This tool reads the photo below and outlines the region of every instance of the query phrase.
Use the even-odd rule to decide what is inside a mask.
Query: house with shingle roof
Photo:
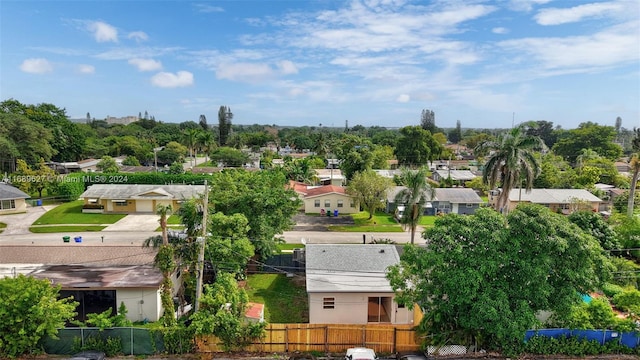
[[[469,170],[436,170],[432,172],[432,176],[433,180],[439,182],[446,179],[450,177],[455,184],[462,185],[466,182],[470,181],[476,178],[478,176]]]
[[[0,215],[10,214],[23,213],[27,211],[26,201],[30,196],[17,188],[16,188],[11,185],[0,182]]]
[[[395,294],[386,276],[387,267],[400,263],[400,255],[394,245],[381,244],[308,244],[305,248],[306,286],[309,300],[309,323],[338,324],[375,324],[379,323],[396,324],[412,324],[414,320],[414,311],[395,302]]]
[[[477,209],[484,206],[485,202],[480,197],[473,189],[467,188],[435,188],[435,194],[432,198],[426,195],[428,201],[424,203],[423,215],[430,215],[454,213],[457,214],[474,214]],[[399,192],[407,187],[401,186],[397,186],[390,189],[387,193],[387,197],[386,212],[391,213],[395,213],[396,209],[400,211],[404,210],[404,204],[396,204],[395,198]]]
[[[329,185],[323,185],[325,186],[313,187],[308,187],[304,196],[304,211],[308,214],[320,214],[337,210],[339,214],[350,214],[359,212],[359,205],[357,202],[356,198],[346,193],[345,188],[341,186]]]
[[[564,214],[569,214],[585,206],[595,212],[601,211],[600,206],[604,204],[603,200],[584,189],[531,189],[529,192],[524,189],[511,189],[505,206],[508,211],[513,210],[519,203],[530,203],[542,205],[550,209],[555,212],[560,212]],[[499,195],[501,190],[492,190],[489,195],[489,204],[495,209]]]
[[[179,206],[184,201],[204,195],[205,188],[204,185],[173,185],[135,184],[95,184],[90,186],[80,197],[84,200],[85,205],[90,205],[94,208],[101,205],[103,213],[154,213],[158,204],[171,205],[175,213]]]
[[[64,243],[56,245],[0,245],[0,277],[15,276],[19,274],[49,280],[52,284],[61,286],[60,297],[72,297],[80,304],[77,308],[78,320],[85,321],[87,313],[99,313],[111,308],[114,312],[123,302],[128,310],[127,318],[132,321],[157,321],[163,313],[160,298],[162,274],[153,264],[157,250],[153,248],[144,248],[139,245],[131,246],[78,243]]]

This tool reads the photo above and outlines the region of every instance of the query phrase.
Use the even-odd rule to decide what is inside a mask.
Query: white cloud
[[[94,38],[98,42],[118,42],[118,30],[113,26],[104,22],[100,21],[95,21],[87,23],[87,30],[93,33]]]
[[[290,61],[286,60],[278,63],[277,65],[281,73],[286,75],[291,74],[296,74],[298,73],[298,69],[294,63]]]
[[[177,73],[163,72],[158,73],[151,78],[152,85],[165,88],[184,87],[192,85],[194,82],[193,74],[187,71],[178,71]]]
[[[96,54],[93,57],[104,60],[127,60],[135,58],[151,58],[175,53],[183,49],[179,47],[153,48],[147,47],[120,47]]]
[[[193,5],[197,12],[205,13],[224,12],[224,8],[218,6],[214,6],[209,4],[201,3],[197,3],[199,4],[193,4]]]
[[[140,42],[148,40],[148,36],[145,32],[139,31],[133,31],[135,32],[130,32],[127,37],[136,41],[136,42]]]
[[[523,11],[528,12],[532,10],[535,4],[536,5],[542,5],[551,2],[551,0],[511,0],[509,4],[509,8],[516,11]]]
[[[29,59],[25,59],[20,66],[20,68],[23,72],[35,74],[41,74],[48,73],[53,71],[53,67],[51,63],[47,59],[41,58],[31,58]]]
[[[507,34],[509,31],[510,30],[504,27],[496,27],[491,30],[491,32],[497,34]]]
[[[273,77],[273,70],[269,65],[262,63],[263,64],[249,63],[224,63],[217,66],[216,73],[217,78],[238,81],[254,83]]]
[[[411,99],[409,95],[407,94],[402,94],[397,97],[396,102],[405,103],[409,102]]]
[[[603,68],[628,63],[640,61],[640,52],[638,52],[638,44],[640,40],[640,31],[636,22],[631,22],[614,27],[592,35],[582,36],[547,38],[525,38],[497,43],[506,49],[522,54],[527,54],[547,69],[581,69],[588,70],[599,67]]]
[[[78,65],[77,70],[77,71],[83,74],[91,74],[95,73],[95,67],[91,65],[85,64]]]
[[[556,25],[568,23],[578,22],[586,18],[594,18],[607,16],[608,15],[625,9],[622,3],[608,2],[596,3],[585,4],[569,8],[551,8],[541,9],[534,17],[538,24],[543,25]]]
[[[137,67],[139,71],[156,71],[162,69],[162,65],[160,61],[153,60],[153,59],[134,58],[128,60],[128,63]]]

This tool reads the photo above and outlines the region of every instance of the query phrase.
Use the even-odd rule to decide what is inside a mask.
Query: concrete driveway
[[[103,231],[131,231],[144,232],[149,231],[153,232],[160,226],[159,221],[160,218],[159,215],[153,214],[130,214],[113,224],[107,226]]]
[[[0,222],[7,224],[7,226],[1,234],[0,232],[0,236],[5,236],[23,234],[30,234],[29,227],[41,216],[47,211],[55,207],[55,205],[50,206],[27,206],[27,212],[22,214],[0,215]]]

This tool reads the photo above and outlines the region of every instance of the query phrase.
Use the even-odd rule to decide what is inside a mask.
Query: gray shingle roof
[[[446,201],[452,203],[457,203],[461,204],[468,203],[482,203],[484,202],[473,189],[467,188],[435,188],[435,196],[432,200],[427,195],[427,201]],[[397,186],[390,189],[387,194],[387,200],[390,202],[395,203],[395,196],[406,187],[402,186]]]
[[[84,198],[109,199],[122,199],[143,198],[150,199],[154,198],[173,199],[177,200],[194,198],[204,193],[204,185],[158,185],[136,184],[93,184],[80,196]]]
[[[70,243],[64,244],[61,237],[59,245],[0,245],[0,264],[33,264],[56,265],[76,265],[105,266],[128,265],[152,265],[157,251],[152,248],[143,248],[139,245],[135,246],[107,245],[89,245],[82,243]]]
[[[0,200],[22,199],[26,199],[31,197],[30,196],[22,191],[10,185],[2,183],[0,183]]]
[[[158,288],[162,282],[162,275],[160,271],[152,266],[148,265],[136,266],[123,266],[97,267],[73,265],[55,265],[53,266],[44,266],[34,271],[31,275],[37,278],[46,279],[65,288]]]
[[[382,244],[308,244],[305,249],[306,271],[307,292],[393,292],[385,276],[387,267],[399,263],[400,259],[395,246]]]
[[[539,204],[569,204],[575,199],[591,202],[602,202],[602,200],[588,191],[583,189],[533,189],[529,192],[518,189],[512,189],[509,194],[509,201],[516,201],[529,202]]]
[[[441,178],[445,179],[450,176],[452,180],[459,181],[465,181],[472,180],[478,176],[474,175],[470,170],[437,170],[435,171]]]

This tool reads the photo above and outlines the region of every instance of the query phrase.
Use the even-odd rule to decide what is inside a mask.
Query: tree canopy
[[[434,227],[425,232],[426,247],[406,246],[399,265],[390,268],[388,276],[400,303],[409,304],[417,303],[424,311],[425,315],[418,327],[437,343],[473,337],[484,347],[502,349],[523,340],[525,331],[537,325],[536,312],[543,310],[564,314],[568,313],[572,305],[581,302],[580,295],[595,289],[610,277],[611,266],[598,243],[563,216],[537,205],[521,205],[505,217],[490,209],[480,209],[473,215],[450,214],[437,219]]]
[[[614,161],[622,155],[622,149],[619,145],[614,143],[616,136],[616,132],[613,126],[604,126],[589,122],[580,124],[577,128],[560,133],[557,141],[552,148],[555,153],[563,157],[571,163],[575,163],[578,157],[583,149],[591,149],[601,156]]]
[[[359,203],[369,212],[369,219],[371,219],[375,213],[376,210],[383,208],[387,197],[387,191],[393,185],[393,181],[391,179],[383,177],[371,170],[367,171],[359,172],[354,175],[347,188],[347,193],[357,198]]]
[[[419,126],[409,126],[400,129],[401,136],[398,141],[395,150],[395,154],[400,165],[411,166],[417,166],[426,165],[428,161],[436,160],[443,151],[443,147],[433,136],[428,130],[425,130]]]

